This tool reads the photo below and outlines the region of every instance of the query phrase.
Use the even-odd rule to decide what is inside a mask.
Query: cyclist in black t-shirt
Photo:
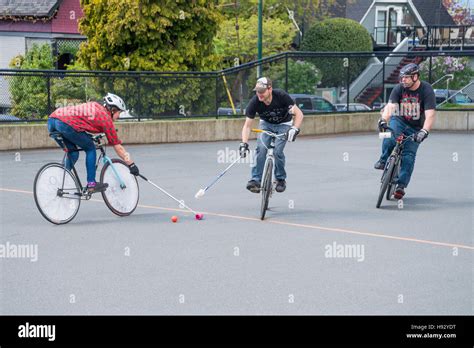
[[[393,89],[388,103],[383,110],[381,119],[378,122],[378,127],[380,131],[385,131],[388,127],[388,123],[393,130],[395,137],[403,133],[408,136],[415,133],[414,141],[408,141],[405,145],[402,154],[402,162],[396,189],[393,196],[397,199],[401,199],[405,194],[405,190],[410,180],[414,167],[417,149],[420,143],[427,138],[435,120],[435,113],[436,101],[434,92],[432,87],[429,83],[420,80],[419,68],[417,64],[411,63],[402,68],[399,75],[401,83]],[[383,139],[382,154],[379,160],[375,165],[375,169],[384,169],[387,160],[395,145],[395,140],[393,136],[392,138]]]
[[[293,142],[299,133],[303,118],[303,113],[296,105],[288,93],[282,90],[272,88],[272,81],[266,77],[258,78],[255,89],[256,95],[250,100],[246,110],[246,120],[242,130],[242,141],[239,148],[240,154],[244,158],[249,150],[248,141],[253,121],[257,113],[260,118],[260,129],[279,134],[286,133],[286,139],[282,138],[276,139],[274,152],[275,160],[275,177],[277,181],[276,188],[276,192],[283,192],[286,188],[285,156],[283,152],[286,141]],[[255,193],[260,192],[260,184],[267,151],[271,138],[265,134],[261,134],[260,140],[257,145],[256,154],[257,157],[256,162],[252,169],[252,176],[247,185],[247,189]]]

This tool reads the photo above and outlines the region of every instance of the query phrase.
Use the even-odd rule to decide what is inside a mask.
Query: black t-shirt
[[[264,120],[270,123],[277,124],[284,123],[288,122],[292,120],[292,116],[289,112],[289,110],[295,103],[288,93],[282,90],[278,89],[272,89],[272,99],[271,103],[267,107],[263,102],[259,101],[257,95],[253,96],[249,102],[246,109],[246,116],[252,119],[255,118],[256,113],[258,113],[259,117]]]
[[[398,105],[398,111],[392,116],[399,116],[406,123],[417,129],[421,129],[423,127],[425,120],[425,110],[436,109],[436,101],[435,94],[431,85],[424,81],[422,81],[418,89],[413,91],[405,88],[400,84],[395,87],[392,91],[389,102],[394,103]]]

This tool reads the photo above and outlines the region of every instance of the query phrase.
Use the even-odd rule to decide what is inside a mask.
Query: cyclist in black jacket
[[[275,160],[275,164],[276,192],[283,192],[286,188],[285,156],[283,152],[286,141],[293,142],[299,133],[302,122],[304,117],[302,112],[295,104],[293,100],[288,93],[282,90],[272,88],[272,81],[266,77],[258,79],[255,87],[256,95],[250,100],[246,110],[246,120],[242,130],[242,141],[239,148],[240,155],[244,158],[249,150],[248,140],[255,115],[258,114],[260,118],[260,129],[279,134],[286,133],[286,139],[282,138],[276,139],[274,152]],[[247,184],[247,189],[252,192],[257,193],[260,191],[260,184],[265,162],[267,150],[271,139],[268,135],[262,134],[257,146],[256,155],[257,155],[256,164],[252,169],[252,178]]]
[[[416,154],[419,144],[427,138],[435,120],[435,113],[436,101],[434,92],[432,87],[429,83],[420,80],[419,68],[417,64],[411,63],[402,68],[400,72],[400,84],[393,89],[389,99],[389,103],[385,107],[382,113],[382,116],[378,122],[378,127],[380,131],[385,131],[389,126],[394,132],[396,137],[402,133],[408,136],[415,133],[414,141],[408,141],[405,145],[402,155],[402,162],[396,189],[393,196],[397,199],[401,199],[405,194],[405,188],[407,187],[414,169]],[[383,170],[390,154],[395,145],[395,138],[384,139],[382,147],[382,154],[379,160],[374,167]]]

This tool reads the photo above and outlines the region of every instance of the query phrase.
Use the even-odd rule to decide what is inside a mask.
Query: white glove
[[[286,132],[287,140],[289,142],[293,142],[297,139],[296,138],[300,131],[299,129],[293,126]]]

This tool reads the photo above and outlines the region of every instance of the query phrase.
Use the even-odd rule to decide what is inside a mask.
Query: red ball
[[[196,214],[195,218],[197,219],[195,220],[202,220],[203,218],[203,214]]]
[[[171,220],[174,224],[175,223],[178,221],[178,217],[176,216],[172,216]]]

